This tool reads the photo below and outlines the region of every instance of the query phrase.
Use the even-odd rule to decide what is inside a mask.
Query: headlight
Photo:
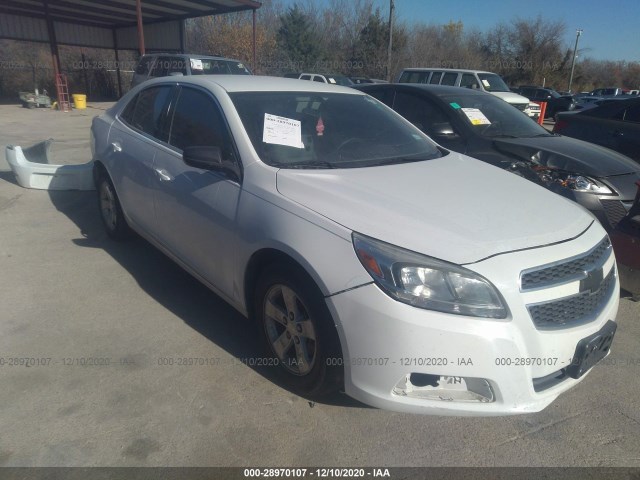
[[[544,168],[535,170],[538,176],[543,183],[547,185],[557,184],[569,189],[579,192],[590,193],[601,195],[614,195],[614,192],[608,187],[602,183],[596,180],[586,176],[568,172]]]
[[[448,313],[480,317],[503,319],[507,317],[507,307],[496,289],[488,280],[477,274],[459,266],[394,246],[354,232],[352,236],[355,251],[362,264],[376,283],[383,291],[396,300],[416,307]]]

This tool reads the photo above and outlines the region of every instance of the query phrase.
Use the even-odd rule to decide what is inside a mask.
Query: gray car
[[[139,60],[133,75],[131,84],[132,88],[147,80],[160,77],[171,76],[206,75],[214,74],[237,75],[251,75],[250,70],[240,61],[217,56],[190,54],[157,53],[143,55]]]

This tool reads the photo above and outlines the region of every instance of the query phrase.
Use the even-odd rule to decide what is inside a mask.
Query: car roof
[[[219,75],[205,75],[170,77],[161,77],[146,82],[140,85],[169,84],[176,84],[176,83],[197,85],[206,88],[216,85],[231,93],[236,92],[307,92],[330,93],[363,94],[351,88],[330,84],[280,77],[244,75]]]
[[[402,71],[415,71],[419,72],[424,71],[436,71],[453,72],[472,73],[495,74],[495,72],[484,71],[482,70],[460,69],[450,68],[428,67],[414,67],[410,68],[406,68]]]
[[[407,90],[416,90],[414,91],[429,93],[436,96],[462,94],[486,96],[491,94],[486,92],[462,87],[448,86],[425,84],[403,83],[386,83],[384,84],[363,84],[354,86],[353,88],[366,92],[367,90],[380,89],[399,88]]]
[[[168,56],[178,57],[183,58],[193,58],[195,57],[199,59],[224,60],[243,63],[238,60],[231,58],[214,55],[203,55],[195,53],[177,53],[165,52],[159,53],[156,52],[152,53],[143,55],[143,57]]]

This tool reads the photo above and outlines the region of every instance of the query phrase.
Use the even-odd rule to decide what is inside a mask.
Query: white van
[[[481,90],[497,96],[524,112],[529,105],[529,100],[525,97],[512,92],[501,77],[495,73],[476,70],[470,70],[439,68],[408,68],[403,70],[398,81],[400,83],[419,83],[454,86]]]

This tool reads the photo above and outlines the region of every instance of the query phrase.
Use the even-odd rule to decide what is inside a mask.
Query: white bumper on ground
[[[24,150],[19,146],[8,145],[5,150],[6,159],[15,175],[19,185],[26,188],[49,190],[94,190],[93,175],[93,162],[77,165],[53,165],[48,163],[48,153],[52,140],[46,140]]]

